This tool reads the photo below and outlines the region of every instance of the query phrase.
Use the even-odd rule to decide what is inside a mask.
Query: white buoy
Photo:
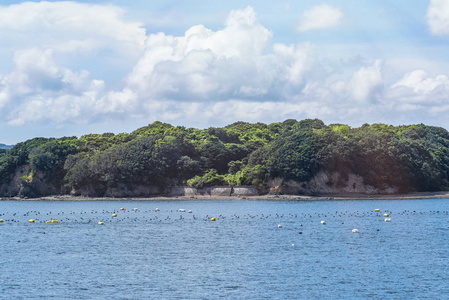
[[[383,221],[387,222],[391,222],[391,218],[385,218],[385,220]]]
[[[279,223],[278,228],[282,228],[282,224],[281,226]]]
[[[352,233],[358,233],[359,232],[358,229],[352,229]]]
[[[187,210],[183,209],[180,209],[177,211],[181,212],[185,212]]]
[[[296,246],[294,245],[296,244],[292,244],[292,247]]]
[[[137,211],[138,211],[138,208],[135,208],[132,210]]]
[[[323,220],[322,219],[321,224],[325,225],[327,223]]]
[[[155,209],[156,213],[157,212],[161,210],[158,208]]]

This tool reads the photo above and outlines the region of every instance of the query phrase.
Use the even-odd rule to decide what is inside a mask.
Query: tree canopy
[[[325,125],[321,120],[313,119],[298,121],[291,119],[283,122],[269,124],[237,122],[221,128],[212,127],[204,129],[177,127],[161,122],[155,122],[130,133],[87,134],[80,137],[46,138],[36,138],[20,143],[9,149],[0,149],[0,180],[2,196],[8,196],[5,187],[11,184],[19,171],[25,179],[22,184],[34,191],[33,184],[47,185],[51,187],[48,191],[62,193],[79,193],[83,190],[89,190],[92,195],[103,196],[108,189],[121,186],[131,189],[141,186],[156,186],[163,190],[175,185],[190,185],[196,187],[219,185],[253,185],[263,191],[270,179],[278,178],[300,182],[308,182],[320,171],[332,173],[337,171],[343,179],[350,174],[360,175],[365,183],[377,188],[393,186],[404,192],[413,191],[434,191],[449,189],[449,132],[443,128],[423,125],[392,126],[383,124],[368,124],[355,128],[342,124]]]

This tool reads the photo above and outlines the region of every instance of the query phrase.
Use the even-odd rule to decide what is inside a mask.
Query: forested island
[[[270,124],[238,122],[221,128],[196,129],[156,122],[129,133],[88,134],[80,137],[36,138],[16,144],[10,149],[0,149],[0,197],[38,197],[50,195],[76,195],[92,197],[144,197],[156,195],[182,194],[186,187],[197,192],[215,186],[230,187],[249,187],[261,194],[283,194],[310,195],[336,193],[390,194],[433,191],[444,191],[449,189],[449,132],[443,128],[423,125],[391,126],[383,124],[368,124],[355,128],[341,124],[325,125],[321,120],[313,119],[298,121],[290,119],[283,122]]]

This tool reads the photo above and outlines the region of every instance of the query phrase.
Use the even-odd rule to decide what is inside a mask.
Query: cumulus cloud
[[[35,121],[45,120],[58,126],[69,120],[73,121],[83,119],[87,120],[100,112],[123,111],[123,107],[130,103],[123,100],[131,94],[126,90],[118,92],[106,92],[105,81],[92,79],[89,70],[82,68],[81,65],[97,70],[106,66],[98,61],[104,59],[107,64],[132,64],[142,53],[147,32],[139,23],[125,20],[125,10],[111,5],[96,5],[73,2],[25,2],[8,6],[0,6],[0,50],[4,58],[10,55],[12,64],[8,73],[0,74],[0,111],[4,120],[8,120],[8,124],[18,126]],[[108,107],[103,106],[107,97]],[[62,65],[71,64],[72,68]]]
[[[104,80],[92,78],[88,70],[74,70],[60,65],[55,57],[62,49],[37,47],[16,51],[12,71],[0,77],[0,101],[9,124],[18,126],[33,121],[46,120],[58,125],[83,120],[89,121],[112,117],[138,116],[150,120],[178,121],[188,123],[206,120],[210,123],[243,120],[252,121],[329,116],[339,110],[348,111],[348,105],[343,101],[368,104],[374,101],[383,88],[380,60],[372,65],[361,66],[346,77],[342,76],[339,80],[330,81],[313,54],[313,45],[306,43],[291,45],[271,43],[272,32],[259,23],[252,7],[231,11],[222,29],[214,31],[199,24],[188,29],[183,36],[173,36],[162,33],[149,34],[145,39],[142,54],[132,70],[122,81],[123,88],[108,88]],[[133,33],[138,33],[133,26],[127,28]]]
[[[124,12],[121,8],[110,5],[96,5],[73,2],[24,2],[19,4],[7,6],[0,6],[0,39],[8,43],[8,47],[23,48],[34,47],[37,40],[40,47],[66,52],[81,53],[89,55],[106,48],[118,52],[124,56],[139,55],[144,46],[145,32],[140,23],[124,21]]]
[[[383,90],[383,79],[381,67],[382,67],[382,60],[376,60],[372,66],[362,67],[354,72],[349,80],[338,80],[330,83],[329,86],[333,96],[337,95],[341,98],[361,104],[365,104],[375,102]]]
[[[121,10],[113,6],[98,6],[97,14],[106,14],[97,21],[91,14],[83,15],[80,10],[89,8],[95,10],[97,6],[75,3],[42,2],[0,7],[0,40],[11,30],[15,34],[30,37],[35,33],[42,43],[26,45],[26,41],[13,55],[11,69],[0,76],[0,115],[10,126],[21,126],[35,121],[59,126],[73,122],[82,122],[86,124],[119,118],[125,120],[137,119],[150,122],[156,120],[196,126],[217,126],[240,120],[272,122],[290,118],[319,118],[336,121],[359,120],[363,123],[371,120],[378,122],[399,112],[412,113],[427,107],[431,113],[438,114],[449,108],[444,97],[449,93],[449,80],[446,75],[430,76],[422,70],[414,70],[385,84],[384,64],[382,60],[355,59],[349,64],[337,59],[324,63],[316,53],[313,43],[303,42],[290,45],[272,42],[273,33],[258,21],[255,11],[250,7],[230,12],[222,28],[214,31],[202,25],[191,26],[180,36],[169,35],[162,32],[147,34],[138,24],[124,21]],[[133,66],[118,85],[111,87],[105,79],[92,74],[93,67],[68,66],[67,62],[72,58],[71,46],[90,55],[88,49],[99,49],[123,52],[133,48],[136,52]],[[38,14],[31,14],[14,26],[1,18],[12,14],[25,13],[29,7],[42,11]],[[332,22],[310,28],[322,28],[340,22],[342,12],[329,6],[339,17]],[[57,24],[61,24],[67,34],[61,40],[58,31]],[[92,31],[82,33],[90,19]],[[78,23],[77,18],[83,19],[76,30],[68,27]],[[48,25],[43,19],[42,14],[48,14]],[[129,60],[129,54],[124,52],[121,57]],[[103,26],[110,26],[113,31],[105,30]],[[27,29],[39,25],[39,30]]]
[[[352,98],[358,101],[362,101],[362,102],[375,100],[375,97],[381,92],[383,84],[381,69],[381,61],[377,60],[372,67],[363,67],[359,70],[353,74],[352,78],[350,82],[349,87],[352,92]]]
[[[100,80],[94,80],[90,78],[89,72],[84,70],[77,72],[58,66],[53,59],[51,50],[41,50],[33,48],[19,51],[15,54],[14,61],[15,66],[11,73],[2,77],[0,83],[0,105],[11,107],[7,118],[10,125],[20,126],[26,123],[43,119],[48,119],[58,123],[81,116],[83,112],[86,114],[104,90],[104,82]]]
[[[297,26],[296,30],[299,32],[303,32],[311,30],[319,29],[328,28],[334,27],[340,25],[343,14],[339,8],[333,7],[327,4],[323,4],[312,7],[304,12],[300,20],[300,24]]]
[[[403,102],[416,104],[431,105],[439,105],[447,102],[447,96],[449,92],[449,78],[447,75],[441,74],[434,77],[429,77],[426,71],[419,69],[405,74],[402,78],[391,86],[391,97]]]
[[[282,91],[281,87],[297,87],[302,84],[303,74],[308,68],[308,55],[310,47],[306,45],[288,46],[281,44],[276,44],[269,49],[269,42],[272,37],[272,33],[258,22],[254,11],[250,6],[245,9],[230,12],[223,30],[213,31],[201,25],[194,26],[187,30],[184,36],[179,37],[169,36],[162,33],[152,34],[147,37],[145,52],[126,80],[128,86],[151,99],[213,101],[239,97],[243,98],[264,97],[271,93],[278,95]]]
[[[427,21],[430,28],[431,33],[435,35],[449,35],[449,2],[445,0],[431,0],[427,12]]]

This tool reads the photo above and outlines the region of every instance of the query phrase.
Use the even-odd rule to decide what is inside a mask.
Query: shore
[[[313,196],[299,195],[271,195],[249,196],[213,196],[203,195],[181,196],[165,196],[143,197],[118,198],[110,197],[89,197],[65,195],[58,195],[35,198],[21,198],[17,197],[7,198],[1,198],[1,201],[9,200],[20,201],[173,201],[212,200],[235,201],[244,200],[265,201],[263,200],[272,201],[280,200],[301,201],[348,200],[390,200],[413,199],[449,198],[449,191],[445,191],[441,192],[420,192],[404,194],[384,195],[350,194],[326,194]]]

